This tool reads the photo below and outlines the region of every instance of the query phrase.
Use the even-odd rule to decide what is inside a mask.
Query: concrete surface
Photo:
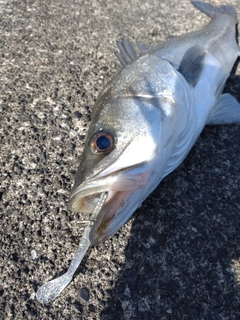
[[[209,20],[186,1],[169,0],[133,1],[36,0],[16,1],[0,1],[0,151],[0,213],[1,219],[0,244],[0,319],[127,319],[205,319],[240,319],[240,177],[240,124],[205,128],[195,146],[183,164],[162,182],[129,222],[113,237],[97,248],[91,248],[76,274],[73,281],[51,305],[41,305],[35,298],[35,292],[40,285],[65,271],[80,240],[83,225],[79,222],[81,215],[67,212],[66,204],[84,143],[84,139],[93,105],[98,93],[117,71],[115,64],[115,40],[125,38],[147,44],[161,42],[170,35],[179,35],[189,31],[198,29]],[[240,68],[236,66],[236,75],[231,76],[226,88],[240,100]],[[240,17],[240,0],[230,1],[236,8]]]

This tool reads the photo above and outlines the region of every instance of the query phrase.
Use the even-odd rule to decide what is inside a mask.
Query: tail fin
[[[222,14],[228,15],[231,16],[237,20],[237,14],[235,8],[231,6],[227,5],[223,5],[219,7],[216,7],[208,3],[205,3],[200,1],[196,1],[192,0],[191,3],[199,10],[212,18],[217,15]]]

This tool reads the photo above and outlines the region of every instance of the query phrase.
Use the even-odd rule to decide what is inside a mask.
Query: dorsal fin
[[[183,75],[187,82],[194,86],[196,85],[203,69],[204,65],[204,61],[206,54],[202,49],[200,46],[194,46],[190,48],[189,48],[184,55],[179,67],[179,72]]]
[[[139,43],[138,43],[135,45],[129,41],[127,40],[121,40],[116,42],[119,49],[119,52],[115,52],[115,54],[121,64],[122,67],[124,67],[131,63],[131,62],[135,60],[143,53],[148,50],[148,47]]]

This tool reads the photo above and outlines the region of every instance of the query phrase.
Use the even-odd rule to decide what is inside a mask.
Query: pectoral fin
[[[194,87],[197,83],[203,70],[204,66],[204,61],[206,53],[203,51],[201,47],[197,46],[192,46],[194,47],[189,48],[184,55],[179,67],[179,71],[183,76],[189,84],[190,83]]]
[[[212,125],[223,124],[227,124],[240,122],[240,104],[232,95],[228,94],[222,94],[219,98],[210,115],[209,120],[207,124]]]

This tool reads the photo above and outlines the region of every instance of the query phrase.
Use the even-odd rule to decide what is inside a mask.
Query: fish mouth
[[[68,203],[68,209],[74,212],[79,212],[91,214],[97,206],[102,193],[106,193],[107,197],[94,221],[90,234],[90,240],[93,245],[98,245],[108,238],[120,228],[129,218],[139,205],[139,201],[136,201],[136,197],[130,197],[135,191],[143,188],[147,183],[149,175],[149,165],[144,161],[143,163],[116,171],[105,176],[100,174],[90,179],[85,181],[79,185],[75,185],[72,190],[70,195],[70,199]]]

